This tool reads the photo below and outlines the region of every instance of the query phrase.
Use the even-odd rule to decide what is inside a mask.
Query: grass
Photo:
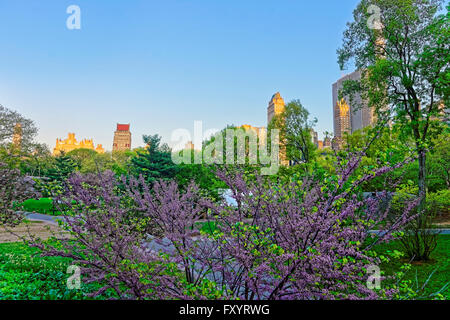
[[[46,214],[57,216],[61,215],[61,212],[56,209],[51,198],[43,198],[39,199],[29,199],[23,202],[21,205],[24,211],[37,213]]]
[[[64,299],[69,300],[90,299],[84,296],[83,292],[92,292],[94,284],[88,285],[82,284],[81,290],[70,290],[65,286],[68,277],[67,268],[71,263],[71,259],[56,257],[39,257],[39,249],[29,247],[21,243],[5,243],[0,245],[0,300],[10,299],[15,300],[59,300]],[[420,288],[432,272],[437,269],[425,289],[425,294],[430,294],[439,291],[450,279],[450,235],[440,235],[438,239],[438,245],[432,256],[432,261],[413,264],[411,270],[405,275],[405,279],[412,280],[414,285],[416,279],[416,269],[419,286]],[[399,271],[403,263],[408,263],[404,260],[381,265],[381,270],[389,274]],[[400,250],[400,244],[396,241],[386,244],[377,245],[375,249],[379,254],[384,254],[389,250]],[[450,300],[450,288],[442,293],[446,299]],[[207,230],[211,226],[204,226]],[[103,296],[98,299],[107,298]]]
[[[206,233],[212,235],[217,228],[217,222],[213,221],[209,221],[205,222],[201,222],[197,223],[196,227],[201,231]]]
[[[405,275],[405,280],[411,280],[415,290],[417,284],[420,289],[434,271],[435,271],[422,293],[426,296],[439,291],[446,283],[450,282],[450,235],[439,235],[438,238],[437,247],[431,256],[431,260],[427,262],[412,262],[412,267]],[[382,264],[380,267],[386,274],[391,274],[400,270],[400,267],[405,263],[409,263],[408,259],[401,259],[396,261]],[[396,250],[401,251],[401,244],[397,241],[393,241],[389,243],[377,245],[375,248],[378,254],[385,254],[386,252]],[[447,300],[450,300],[450,286],[442,293]],[[416,271],[417,273],[417,282],[416,279]]]
[[[72,274],[67,274],[67,267],[71,264],[71,259],[58,257],[39,257],[39,249],[29,247],[22,243],[4,243],[0,245],[0,300],[79,300],[90,299],[82,294],[94,286],[82,284],[81,290],[69,290],[66,284],[68,277]]]

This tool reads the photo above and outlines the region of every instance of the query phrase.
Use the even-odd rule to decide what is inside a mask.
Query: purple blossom
[[[366,269],[369,265],[377,265],[380,261],[368,252],[375,243],[389,240],[413,218],[409,213],[417,202],[412,202],[404,212],[392,221],[387,221],[389,206],[381,210],[380,203],[386,199],[386,192],[369,199],[362,199],[356,190],[364,183],[400,166],[384,167],[358,178],[354,173],[360,165],[361,154],[351,156],[346,165],[337,168],[337,177],[329,176],[320,181],[312,177],[283,186],[257,175],[253,181],[247,181],[242,173],[223,170],[216,173],[228,186],[237,205],[232,207],[224,201],[217,203],[201,197],[197,187],[193,183],[182,193],[175,182],[157,182],[150,186],[142,179],[126,178],[117,181],[111,172],[95,175],[74,175],[69,179],[67,189],[60,201],[63,209],[73,215],[65,220],[73,239],[60,239],[61,247],[41,242],[34,243],[47,255],[71,257],[75,263],[83,266],[84,281],[101,283],[102,287],[94,296],[112,288],[118,298],[141,299],[205,299],[212,298],[253,300],[258,299],[377,299],[381,292],[368,289]],[[204,221],[215,223],[217,229],[209,234],[198,232],[198,224]],[[379,235],[371,235],[369,230],[382,226]],[[390,291],[383,294],[394,294]]]

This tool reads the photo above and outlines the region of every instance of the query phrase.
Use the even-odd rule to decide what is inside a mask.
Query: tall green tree
[[[75,160],[65,153],[61,152],[58,156],[55,157],[52,167],[47,171],[46,176],[52,181],[63,182],[73,173],[78,169],[78,165]]]
[[[53,158],[49,148],[46,144],[41,144],[37,143],[32,147],[31,152],[21,156],[20,168],[23,173],[32,176],[43,176],[53,164]]]
[[[354,11],[354,21],[348,23],[343,36],[343,45],[338,51],[338,60],[342,70],[350,60],[355,62],[356,67],[363,72],[362,80],[356,85],[346,85],[347,89],[358,91],[366,102],[377,110],[379,119],[386,116],[393,121],[401,124],[405,138],[413,137],[419,165],[417,181],[421,200],[419,207],[421,211],[425,209],[426,187],[426,156],[430,141],[442,115],[441,107],[443,101],[448,107],[449,97],[449,84],[450,40],[448,7],[446,15],[438,15],[444,0],[362,0]]]
[[[301,104],[300,100],[293,100],[286,105],[284,111],[280,114],[274,117],[271,124],[269,124],[269,130],[275,128],[280,130],[280,139],[286,149],[287,158],[295,164],[298,164],[304,162],[309,163],[314,157],[315,149],[316,149],[312,141],[312,137],[311,132],[317,122],[317,119],[310,119],[309,111]]]
[[[450,134],[448,131],[443,133],[434,139],[433,140],[434,147],[432,149],[430,154],[427,158],[428,186],[429,192],[435,192],[443,190],[450,190]]]
[[[115,161],[110,152],[99,153],[94,150],[90,149],[76,149],[66,153],[77,162],[80,173],[96,173],[114,169]]]
[[[156,134],[154,135],[144,135],[143,139],[147,146],[144,150],[138,150],[135,156],[132,157],[130,163],[132,172],[137,176],[142,175],[147,182],[152,183],[158,180],[169,180],[174,179],[178,171],[178,166],[172,162],[170,148],[165,144],[161,144],[161,137]]]
[[[32,120],[26,118],[19,113],[15,111],[9,109],[5,107],[0,104],[0,145],[3,146],[11,145],[13,141],[14,136],[17,131],[17,126],[20,125],[20,148],[24,150],[28,150],[34,144],[34,140],[37,134],[38,130],[35,124]]]
[[[43,145],[37,144],[35,140],[38,130],[35,124],[32,120],[26,118],[17,112],[9,109],[0,104],[0,162],[7,164],[11,168],[21,168],[24,160],[33,157],[36,152],[43,148]]]

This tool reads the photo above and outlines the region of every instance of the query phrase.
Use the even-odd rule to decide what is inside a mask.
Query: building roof
[[[281,96],[279,92],[275,93],[272,97],[272,100],[277,98],[281,98]]]
[[[270,102],[269,103],[269,104],[273,103],[274,104],[284,105],[285,104],[284,101],[279,92],[275,93],[272,97]]]
[[[130,124],[117,124],[117,131],[129,131],[130,129]]]

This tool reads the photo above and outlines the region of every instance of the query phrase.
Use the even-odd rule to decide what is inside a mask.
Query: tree
[[[94,150],[90,149],[76,149],[67,153],[77,164],[78,170],[82,173],[94,173],[100,171],[111,170],[114,166],[114,160],[111,153],[107,152],[103,153],[99,153]]]
[[[147,146],[142,152],[138,150],[136,156],[131,157],[131,171],[137,176],[142,175],[148,183],[152,183],[160,179],[167,180],[173,179],[178,171],[177,165],[172,162],[170,149],[166,144],[160,145],[161,137],[156,134],[154,135],[144,135],[143,139]]]
[[[94,150],[90,149],[85,149],[81,148],[83,149],[76,149],[71,151],[67,153],[67,156],[69,156],[81,166],[83,165],[81,164],[89,159],[90,159],[94,158],[97,154],[98,153]]]
[[[275,116],[270,125],[269,123],[269,130],[275,128],[280,130],[280,139],[285,145],[287,158],[297,164],[304,162],[308,163],[313,159],[315,147],[312,141],[311,131],[317,122],[317,119],[309,120],[309,113],[307,109],[302,106],[300,100],[293,100],[287,104],[284,111],[280,114]]]
[[[83,281],[87,283],[95,282],[100,285],[98,291],[91,292],[90,296],[98,296],[109,290],[112,296],[119,299],[157,299],[184,298],[182,290],[175,290],[179,285],[175,276],[179,274],[174,266],[164,258],[145,248],[143,242],[148,236],[146,232],[149,220],[145,217],[135,215],[140,204],[131,205],[128,196],[121,192],[116,178],[112,172],[108,171],[100,173],[82,175],[77,173],[69,178],[62,196],[57,198],[56,204],[60,210],[68,210],[77,217],[84,218],[65,219],[73,239],[69,240],[63,234],[58,246],[36,239],[31,245],[42,249],[45,256],[59,256],[72,258],[74,264],[82,268]]]
[[[427,157],[428,184],[428,188],[430,192],[434,192],[443,190],[450,189],[450,134],[446,132],[433,139],[433,147],[431,150],[429,157]]]
[[[52,180],[52,181],[63,182],[72,174],[77,170],[78,164],[68,155],[63,152],[54,158],[53,166],[47,171],[46,176]]]
[[[438,119],[442,116],[442,102],[449,106],[449,73],[450,51],[449,14],[436,16],[444,0],[362,0],[354,12],[354,21],[349,23],[344,34],[343,45],[338,51],[338,59],[341,69],[353,58],[357,68],[363,71],[362,81],[353,87],[353,91],[359,91],[366,102],[377,110],[380,117],[392,114],[393,120],[402,124],[405,134],[414,138],[416,152],[419,164],[418,178],[419,194],[421,198],[420,211],[424,211],[426,198],[426,155],[432,131],[439,123]],[[372,15],[374,7],[379,14]],[[372,23],[374,18],[380,20]]]
[[[19,166],[22,173],[32,176],[40,176],[44,175],[51,166],[53,162],[53,158],[49,148],[46,144],[42,144],[36,143],[31,148],[30,152],[21,156]]]
[[[128,175],[129,173],[129,169],[130,159],[135,156],[137,154],[135,150],[125,150],[121,151],[113,151],[112,153],[112,157],[113,163],[111,169],[117,176]]]
[[[5,226],[12,227],[17,225],[23,218],[23,216],[16,212],[20,209],[19,204],[31,197],[36,196],[37,195],[33,187],[34,183],[30,178],[22,176],[18,169],[10,169],[6,167],[6,165],[0,163],[0,226]]]
[[[180,164],[179,169],[176,176],[176,180],[180,188],[185,188],[189,186],[191,182],[195,182],[196,185],[198,185],[200,191],[204,193],[205,196],[209,196],[215,199],[219,199],[219,189],[225,188],[226,186],[222,181],[217,178],[214,172],[214,167],[209,165],[201,164]]]
[[[336,162],[336,175],[328,175],[319,180],[312,179],[283,184],[271,183],[268,188],[260,175],[250,183],[239,173],[222,171],[217,174],[229,187],[236,205],[224,202],[216,203],[202,197],[195,185],[191,185],[181,192],[174,181],[157,181],[150,187],[142,176],[138,179],[131,177],[117,181],[111,172],[87,175],[75,174],[69,178],[64,196],[60,197],[61,209],[72,212],[73,216],[64,218],[72,238],[61,239],[56,245],[46,242],[33,242],[33,246],[41,248],[46,256],[60,256],[73,258],[75,264],[81,266],[84,279],[98,282],[102,287],[91,295],[99,295],[112,288],[116,297],[131,299],[241,299],[248,300],[309,299],[371,299],[391,297],[398,293],[398,288],[371,289],[367,287],[368,268],[378,265],[381,260],[370,250],[376,243],[392,239],[410,218],[408,214],[417,201],[411,201],[405,211],[391,223],[386,223],[386,210],[380,210],[380,202],[386,194],[362,201],[358,189],[362,183],[399,167],[402,163],[366,171],[364,175],[353,175],[364,154],[360,153]],[[196,228],[204,212],[209,212],[210,222],[216,224],[216,229],[199,237]],[[371,234],[370,229],[380,227],[379,235]]]
[[[0,145],[5,147],[6,146],[10,146],[14,141],[15,134],[21,137],[16,142],[20,142],[20,150],[28,150],[33,145],[35,137],[36,137],[38,130],[33,121],[24,117],[17,112],[9,109],[5,107],[0,104]]]

